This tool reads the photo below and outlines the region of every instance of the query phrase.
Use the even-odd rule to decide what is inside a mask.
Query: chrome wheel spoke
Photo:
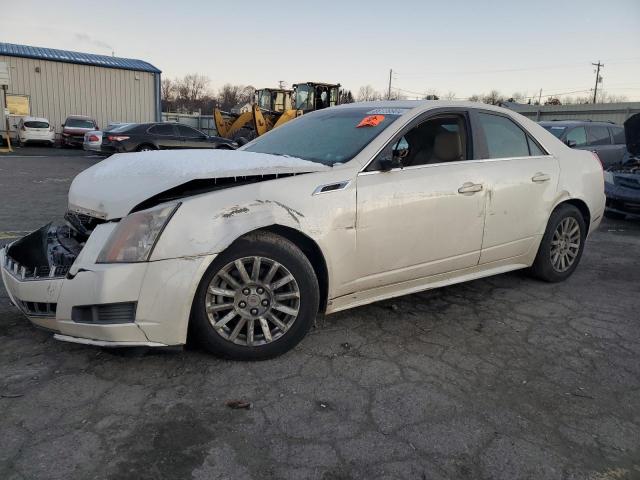
[[[270,329],[266,319],[264,317],[260,317],[259,320],[262,332],[263,332],[264,337],[267,342],[271,342],[272,341],[272,337]]]
[[[228,297],[234,297],[236,293],[234,290],[224,289],[216,287],[209,286],[208,291],[210,294],[219,296]]]
[[[242,280],[245,284],[250,282],[251,280],[247,271],[241,259],[237,259],[234,263],[238,272],[239,273]]]
[[[280,304],[273,304],[272,308],[288,315],[294,316],[298,314],[298,310],[288,306]]]
[[[223,327],[230,321],[237,316],[236,310],[232,310],[226,315],[221,319],[214,324],[214,328],[219,329]]]
[[[288,292],[275,295],[275,300],[280,302],[281,301],[299,298],[299,292],[295,291],[290,291],[292,292]]]
[[[271,290],[275,291],[276,290],[280,288],[294,280],[293,276],[289,274],[289,275],[286,276],[277,281],[270,285]]]
[[[255,282],[259,281],[259,277],[261,262],[261,257],[254,257],[254,260],[252,268],[251,279]]]
[[[229,336],[229,340],[234,341],[235,341],[243,327],[244,327],[247,321],[247,319],[245,318],[241,318],[237,323],[235,327]]]
[[[206,308],[207,312],[217,312],[222,310],[231,309],[235,306],[233,303],[225,303],[223,304],[208,304]]]
[[[235,289],[239,289],[241,286],[230,274],[225,271],[221,271],[217,274]]]
[[[268,319],[278,327],[283,333],[287,331],[289,327],[283,322],[274,315],[273,313],[269,312],[267,315]]]
[[[264,284],[269,284],[277,272],[280,267],[280,264],[274,261],[266,276],[263,281]]]
[[[253,319],[248,319],[247,324],[247,337],[246,335],[247,340],[247,344],[248,346],[252,346],[253,345],[254,337],[254,326],[255,320]]]

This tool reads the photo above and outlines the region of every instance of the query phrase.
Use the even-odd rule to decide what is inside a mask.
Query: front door
[[[482,164],[466,160],[473,158],[467,112],[454,113],[440,113],[408,128],[386,148],[365,172],[361,172],[357,178],[357,277],[353,284],[354,290],[365,290],[475,266],[479,259],[483,232],[486,190],[482,177]],[[378,159],[386,156],[401,160],[403,165],[384,172]]]

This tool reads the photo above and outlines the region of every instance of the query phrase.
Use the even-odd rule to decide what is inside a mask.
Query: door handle
[[[475,184],[471,182],[466,182],[458,189],[458,193],[465,194],[471,194],[482,191],[484,185],[480,184]]]
[[[537,172],[531,179],[533,182],[540,183],[548,181],[551,179],[550,175],[541,172]]]

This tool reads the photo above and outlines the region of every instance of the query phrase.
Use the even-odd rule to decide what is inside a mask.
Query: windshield
[[[364,108],[330,109],[309,113],[276,128],[264,136],[259,137],[245,146],[244,150],[252,152],[291,156],[327,165],[348,162],[403,113],[408,110],[402,109],[373,109],[369,107]]]
[[[551,133],[558,138],[561,138],[563,134],[567,127],[560,126],[556,126],[544,125],[542,126]]]
[[[68,119],[66,123],[65,124],[66,127],[75,128],[91,128],[91,129],[95,128],[94,124],[91,120],[75,119]]]
[[[314,89],[306,85],[298,85],[295,90],[295,108],[302,110],[308,110],[313,108],[314,100]]]

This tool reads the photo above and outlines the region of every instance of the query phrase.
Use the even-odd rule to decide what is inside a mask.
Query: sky
[[[412,98],[431,91],[443,96],[450,92],[460,99],[495,89],[508,96],[516,92],[544,96],[569,92],[573,96],[588,95],[596,80],[592,62],[603,62],[601,86],[609,93],[640,102],[640,0],[574,0],[501,1],[479,0],[417,1],[269,1],[139,0],[114,0],[101,4],[72,0],[40,1],[0,0],[0,42],[15,43],[142,59],[148,61],[172,78],[195,72],[209,76],[212,91],[227,83],[273,88],[282,80],[290,84],[309,81],[339,83],[356,93],[363,84],[386,92],[392,68],[392,89]]]

